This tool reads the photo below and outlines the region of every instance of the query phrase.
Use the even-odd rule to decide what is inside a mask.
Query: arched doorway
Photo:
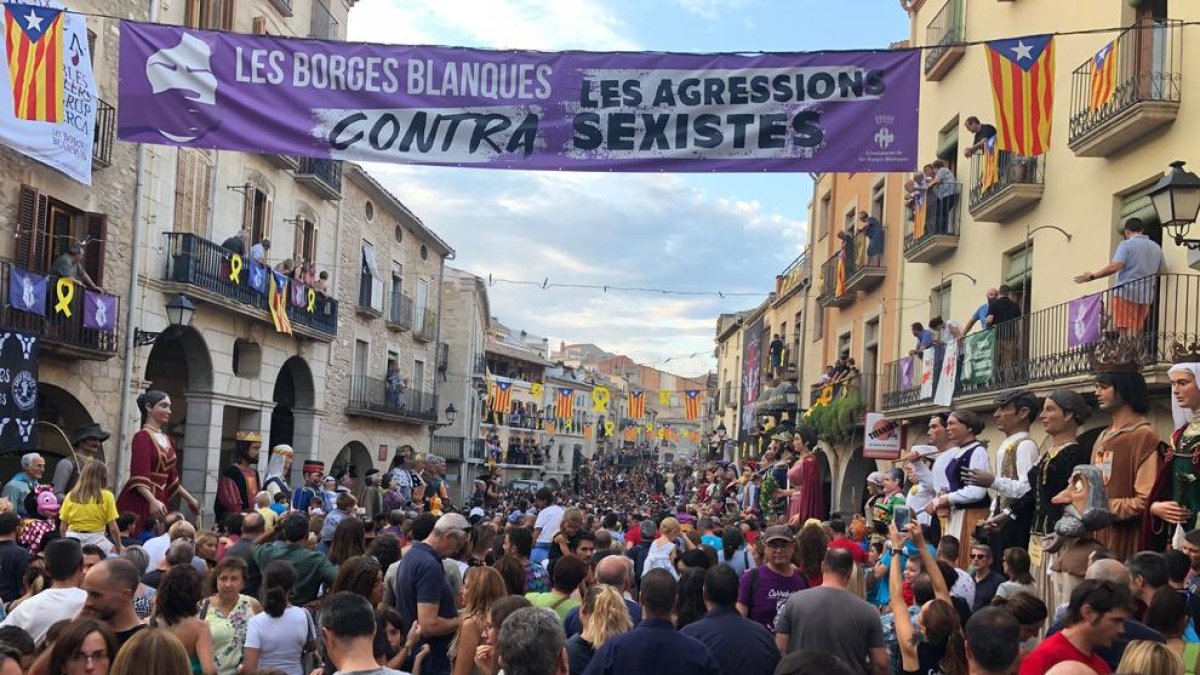
[[[858,446],[852,453],[842,479],[839,505],[839,509],[849,517],[853,514],[862,512],[865,501],[865,489],[867,476],[876,469],[875,461],[864,457],[862,453],[862,447]]]
[[[314,386],[311,371],[304,359],[298,356],[293,356],[284,362],[276,379],[272,399],[275,404],[271,414],[270,435],[267,449],[279,444],[295,445],[295,432],[296,422],[294,413],[296,409],[308,410],[313,407],[315,399]]]
[[[182,327],[175,333],[162,336],[154,344],[147,359],[145,378],[149,388],[167,392],[172,401],[172,419],[166,430],[175,442],[179,468],[184,466],[186,450],[190,445],[207,449],[207,436],[197,437],[190,444],[187,437],[188,405],[187,393],[211,392],[213,387],[213,367],[209,351],[203,338],[198,331],[191,327]]]
[[[822,497],[825,514],[829,514],[832,498],[832,473],[830,463],[826,451],[818,449],[815,453],[821,472],[822,490]]]
[[[47,460],[44,482],[49,482],[58,459],[71,455],[70,439],[75,429],[86,424],[93,422],[93,418],[81,402],[65,389],[41,381],[38,386],[37,419],[40,424],[36,425],[37,440],[36,449]],[[110,461],[115,455],[111,448],[105,448],[106,458]]]
[[[329,471],[329,475],[335,475],[345,470],[350,470],[359,480],[368,469],[374,468],[374,464],[369,450],[364,444],[358,441],[350,441],[339,451],[332,464]]]

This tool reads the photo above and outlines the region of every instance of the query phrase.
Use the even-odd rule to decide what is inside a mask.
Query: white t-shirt
[[[143,571],[146,573],[153,571],[164,558],[170,544],[169,533],[165,533],[159,536],[148,539],[142,546],[148,557],[148,563],[147,568]]]
[[[289,675],[304,675],[302,667],[302,652],[309,634],[307,611],[300,607],[289,606],[279,618],[274,618],[263,612],[249,619],[245,647],[259,649],[259,669],[263,670],[275,668]]]
[[[550,505],[538,513],[534,528],[536,529],[541,528],[541,531],[537,539],[536,543],[549,544],[558,532],[565,510],[560,505]]]
[[[85,602],[87,595],[85,591],[79,588],[48,588],[21,603],[1,622],[0,626],[17,626],[28,632],[37,645],[42,643],[49,628],[56,622],[75,618]]]

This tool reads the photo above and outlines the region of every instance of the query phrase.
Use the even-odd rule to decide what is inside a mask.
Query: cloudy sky
[[[373,164],[369,170],[458,251],[454,265],[486,278],[657,288],[687,291],[770,292],[775,274],[783,270],[804,247],[811,180],[807,174],[724,175],[515,172]],[[908,19],[894,0],[611,0],[360,0],[350,14],[350,40],[403,44],[434,44],[484,48],[548,50],[566,49],[707,52],[801,51],[880,46],[908,36]],[[533,287],[498,283],[489,290],[492,314],[511,327],[569,342],[591,342],[680,374],[693,375],[710,369],[716,315],[756,306],[762,297],[704,297]]]

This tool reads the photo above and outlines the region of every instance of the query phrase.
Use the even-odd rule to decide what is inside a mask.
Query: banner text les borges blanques
[[[620,154],[718,148],[776,150],[788,147],[814,148],[824,140],[820,109],[812,103],[880,98],[886,91],[885,71],[850,66],[692,71],[673,69],[580,71],[577,99],[558,102],[571,117],[570,147],[579,154]],[[288,84],[296,88],[390,94],[402,92],[423,104],[440,97],[475,100],[484,106],[408,110],[404,116],[351,111],[330,127],[328,142],[339,151],[364,142],[376,150],[427,151],[468,143],[473,153],[485,144],[491,153],[518,153],[528,156],[536,149],[540,121],[549,100],[555,98],[551,80],[553,67],[547,63],[436,62],[431,60],[367,57],[297,52],[266,49],[237,49],[237,81],[249,84]],[[521,104],[489,109],[488,101]]]

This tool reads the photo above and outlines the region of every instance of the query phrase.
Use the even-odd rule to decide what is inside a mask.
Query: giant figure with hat
[[[1111,423],[1098,437],[1092,449],[1092,463],[1101,470],[1114,523],[1096,532],[1095,539],[1112,551],[1114,559],[1124,561],[1139,549],[1140,529],[1160,467],[1159,438],[1145,415],[1150,406],[1146,383],[1140,372],[1139,360],[1140,346],[1136,340],[1111,334],[1097,343],[1092,356],[1092,367],[1096,374],[1095,393],[1099,408],[1110,416]]]
[[[293,461],[294,451],[291,445],[285,444],[277,444],[272,449],[268,461],[268,466],[263,488],[269,493],[273,501],[279,493],[285,494],[290,504],[292,492],[288,481]]]
[[[1200,511],[1200,408],[1200,341],[1184,341],[1176,342],[1172,350],[1173,365],[1168,371],[1172,394],[1172,405],[1175,428],[1154,485],[1150,507],[1146,512],[1142,529],[1142,547],[1156,546],[1151,550],[1161,550],[1168,537],[1176,539],[1197,526],[1197,516]],[[1175,541],[1175,548],[1180,548],[1183,542]]]
[[[110,434],[104,431],[99,424],[93,423],[75,428],[72,440],[72,456],[63,458],[56,466],[53,477],[54,492],[60,504],[77,482],[80,470],[85,462],[95,459],[105,461],[102,443],[110,438]]]
[[[180,483],[178,468],[178,458],[172,441],[163,428],[171,418],[171,399],[166,393],[158,390],[150,390],[138,397],[137,402],[141,416],[142,427],[132,438],[130,469],[130,476],[117,499],[117,509],[122,512],[128,511],[137,514],[141,520],[149,515],[166,516],[170,508],[170,501],[179,495],[196,514],[200,513],[200,503]]]
[[[325,466],[323,462],[318,460],[305,460],[302,469],[302,474],[304,478],[304,484],[294,492],[291,502],[292,508],[302,513],[307,513],[313,505],[323,509],[324,501],[321,487],[324,476]]]
[[[254,501],[262,484],[257,468],[262,442],[261,432],[244,430],[236,433],[233,457],[233,463],[222,472],[218,481],[215,511],[218,522],[223,522],[228,514],[248,511],[254,508]]]

